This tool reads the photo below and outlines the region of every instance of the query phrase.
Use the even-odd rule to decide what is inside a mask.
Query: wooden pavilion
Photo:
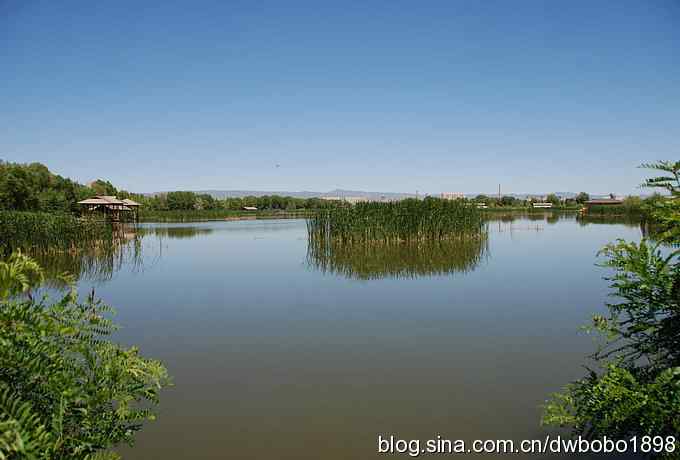
[[[104,214],[113,221],[120,221],[122,214],[131,213],[135,222],[138,218],[138,211],[140,204],[130,199],[119,199],[115,196],[96,196],[78,202],[78,204],[84,207],[87,212],[100,212]]]

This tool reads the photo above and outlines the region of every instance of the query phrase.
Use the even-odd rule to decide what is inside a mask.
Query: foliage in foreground
[[[601,333],[604,340],[601,348],[592,356],[599,368],[591,370],[586,377],[571,384],[562,393],[554,395],[545,408],[543,423],[572,427],[575,433],[593,437],[608,436],[621,439],[630,436],[675,436],[676,440],[680,439],[680,263],[677,251],[661,245],[665,243],[677,244],[679,220],[680,163],[661,162],[657,164],[644,166],[664,171],[671,175],[648,180],[645,185],[666,188],[671,195],[654,209],[654,215],[663,230],[656,244],[643,239],[640,243],[620,241],[605,247],[602,252],[607,258],[604,265],[613,270],[613,275],[609,278],[616,302],[607,304],[610,315],[593,317],[593,328]],[[677,450],[670,457],[677,458],[679,454]]]
[[[150,408],[158,402],[158,391],[169,383],[167,372],[160,362],[141,357],[136,348],[124,348],[106,339],[116,328],[107,316],[112,310],[90,295],[83,303],[72,290],[58,302],[49,305],[45,299],[37,301],[28,295],[12,299],[6,297],[0,300],[0,459],[89,460],[119,457],[109,450],[119,443],[132,443],[134,435],[146,421],[155,418]],[[2,278],[4,293],[16,294],[38,283],[39,279],[34,272],[35,266],[23,256],[14,256],[9,262],[0,262],[0,272],[16,273],[20,264],[25,264],[27,283],[9,277]]]

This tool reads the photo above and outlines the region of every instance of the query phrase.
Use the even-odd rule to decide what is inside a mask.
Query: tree
[[[560,198],[555,194],[553,193],[549,194],[548,194],[546,198],[546,201],[551,203],[556,206],[560,204],[561,202]]]
[[[500,203],[503,206],[513,206],[517,201],[518,200],[514,197],[510,196],[502,196]]]
[[[646,210],[653,220],[663,228],[663,238],[672,241],[677,241],[680,237],[680,161],[673,163],[666,161],[650,164],[643,164],[642,167],[659,171],[663,171],[664,175],[648,179],[644,182],[643,187],[650,188],[660,188],[665,190],[668,194],[668,198],[654,197],[649,201],[649,205]]]
[[[113,196],[117,195],[117,190],[109,181],[105,181],[101,179],[97,179],[90,184],[90,188],[93,190],[96,195]]]
[[[603,265],[614,272],[608,279],[616,301],[608,304],[608,316],[594,315],[591,328],[602,334],[603,344],[592,357],[597,367],[590,370],[587,376],[567,386],[564,391],[553,396],[545,408],[543,423],[571,426],[576,433],[592,437],[608,436],[619,439],[632,436],[662,436],[668,448],[668,436],[680,437],[680,325],[680,251],[676,249],[662,250],[661,244],[680,244],[678,202],[680,183],[677,173],[680,165],[661,162],[647,167],[669,172],[673,175],[648,179],[644,186],[664,188],[672,195],[655,209],[654,217],[662,229],[655,244],[645,238],[639,243],[618,241],[605,247],[601,253],[607,258]]]
[[[166,196],[167,206],[169,210],[190,210],[195,208],[196,200],[196,196],[193,192],[187,191],[177,191],[175,192],[169,192]]]
[[[47,167],[39,163],[21,164],[0,162],[0,209],[27,211],[74,212],[78,211],[77,201],[95,195],[95,190],[89,188],[50,172]],[[114,194],[109,190],[114,187],[107,182],[97,180],[100,194]]]
[[[576,195],[575,199],[577,203],[582,204],[590,200],[590,197],[588,193],[584,192],[581,192]]]
[[[167,372],[160,362],[141,357],[136,348],[125,348],[105,339],[116,328],[107,316],[111,309],[90,295],[85,302],[80,302],[74,289],[55,304],[46,304],[46,298],[36,301],[30,296],[12,299],[8,296],[28,291],[42,281],[42,271],[33,260],[16,253],[6,262],[0,262],[0,459],[87,460],[120,458],[109,449],[122,442],[131,443],[144,422],[155,418],[150,407],[158,402],[159,390],[170,383]]]

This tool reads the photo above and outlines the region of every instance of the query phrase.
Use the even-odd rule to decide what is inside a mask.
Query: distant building
[[[533,195],[531,196],[527,196],[527,198],[526,199],[531,202],[545,202],[547,198],[546,196],[537,196]]]
[[[257,207],[251,206],[243,206],[242,209],[246,211],[257,211],[258,209]]]
[[[477,208],[481,209],[485,209],[489,207],[488,206],[486,203],[477,203]]]
[[[552,208],[553,206],[554,205],[550,202],[533,202],[532,204],[533,208]]]
[[[441,194],[441,198],[447,200],[449,200],[464,199],[465,197],[464,193],[460,192],[444,192],[442,193]]]

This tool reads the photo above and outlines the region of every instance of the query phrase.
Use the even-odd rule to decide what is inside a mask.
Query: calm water
[[[383,458],[376,453],[377,434],[395,434],[401,438],[504,439],[543,438],[547,432],[539,426],[541,407],[548,394],[583,374],[584,357],[594,349],[592,339],[578,330],[594,312],[602,311],[607,292],[602,269],[595,266],[597,249],[616,238],[639,239],[641,230],[633,224],[579,224],[573,217],[544,219],[536,217],[492,221],[486,247],[443,269],[441,257],[434,270],[384,267],[351,266],[349,271],[325,269],[308,255],[305,222],[301,220],[227,222],[145,225],[133,259],[111,267],[108,276],[85,277],[79,285],[84,290],[95,286],[98,295],[118,309],[117,322],[123,325],[117,340],[140,346],[144,354],[164,361],[176,383],[162,395],[159,419],[142,432],[134,449],[121,449],[126,459],[356,459]]]

